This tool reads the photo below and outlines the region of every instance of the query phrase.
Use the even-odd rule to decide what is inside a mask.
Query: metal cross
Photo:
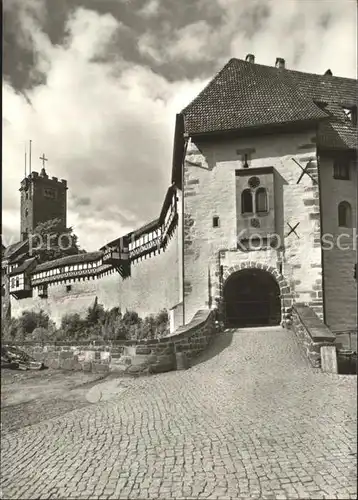
[[[49,161],[48,160],[45,156],[43,152],[43,156],[38,158],[41,160],[42,160],[43,164],[43,169],[45,166],[45,161]]]
[[[295,230],[298,226],[300,223],[298,222],[292,229],[292,227],[289,223],[285,223],[289,226],[290,230],[290,231],[286,236],[286,237],[290,236],[291,233],[294,233],[299,240],[299,237]]]
[[[305,168],[304,168],[293,158],[291,159],[301,168],[302,172],[297,182],[298,185],[304,174],[307,174],[312,180],[314,184],[318,184],[317,183],[316,179],[312,177],[312,176],[307,170],[312,160],[309,160],[307,163]]]

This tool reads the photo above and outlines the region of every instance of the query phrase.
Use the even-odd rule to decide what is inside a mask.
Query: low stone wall
[[[60,342],[50,345],[43,345],[39,343],[31,342],[13,343],[21,349],[50,368],[68,370],[80,370],[94,372],[103,372],[116,371],[131,374],[150,374],[171,371],[177,368],[177,353],[186,357],[189,362],[206,348],[217,330],[215,322],[215,312],[206,310],[200,310],[189,324],[181,327],[169,336],[154,340],[132,341],[116,341],[108,343],[99,343],[83,342],[74,344],[64,342]]]
[[[336,338],[334,334],[329,329],[318,317],[314,311],[309,306],[302,304],[295,304],[292,308],[292,328],[296,335],[300,344],[302,345],[309,360],[313,367],[318,368],[324,368],[322,365],[322,348],[327,346],[334,347]]]

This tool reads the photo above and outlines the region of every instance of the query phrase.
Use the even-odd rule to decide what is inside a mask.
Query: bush
[[[34,329],[32,333],[26,336],[26,340],[31,340],[35,342],[39,342],[43,343],[50,342],[54,340],[55,340],[55,335],[54,337],[55,332],[45,328],[42,327],[38,327]]]
[[[70,313],[63,316],[61,320],[61,326],[62,336],[63,336],[62,340],[78,339],[86,336],[87,325],[87,321],[81,318],[78,313]]]
[[[38,312],[32,311],[23,311],[21,316],[19,320],[20,327],[24,333],[24,335],[30,334],[37,328],[43,328],[48,329],[50,321],[49,315],[42,310]]]
[[[44,312],[25,311],[20,318],[3,321],[2,326],[2,337],[8,341],[17,340],[30,340],[44,342],[61,341],[100,340],[131,340],[154,339],[168,334],[168,314],[166,310],[161,311],[156,315],[149,315],[143,319],[134,311],[127,310],[123,316],[119,307],[107,310],[95,299],[93,306],[89,307],[85,319],[77,313],[70,313],[63,316],[61,320],[61,326],[57,330],[54,324]]]
[[[36,340],[39,333],[35,331],[41,329],[41,336],[43,336],[45,330],[47,333],[47,337],[51,337],[55,329],[54,323],[50,320],[49,315],[42,310],[38,312],[29,310],[31,311],[23,311],[22,315],[18,318],[13,318],[5,319],[2,323],[2,338],[7,341],[13,341]]]
[[[123,318],[123,324],[128,327],[134,326],[140,324],[142,321],[138,314],[139,313],[137,313],[133,311],[129,311],[127,310],[124,315]]]
[[[161,310],[155,317],[154,315],[154,319],[155,331],[156,337],[162,337],[168,334],[169,334],[169,318],[168,311],[166,310]]]

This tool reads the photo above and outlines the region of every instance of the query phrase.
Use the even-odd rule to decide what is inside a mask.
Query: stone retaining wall
[[[175,370],[177,366],[176,361],[176,353],[184,354],[189,362],[207,347],[216,331],[215,318],[215,312],[207,310],[200,310],[188,325],[181,327],[169,336],[154,340],[130,341],[116,341],[108,343],[79,342],[75,344],[60,342],[50,345],[44,345],[34,342],[13,343],[38,361],[42,362],[50,368],[68,370],[79,370],[95,372],[104,372],[115,371],[134,374],[145,373],[158,373]]]
[[[292,328],[296,335],[300,344],[302,345],[309,360],[313,367],[318,368],[323,368],[322,363],[321,348],[325,346],[335,346],[336,337],[322,321],[318,317],[314,311],[309,306],[302,304],[294,304],[292,310]]]

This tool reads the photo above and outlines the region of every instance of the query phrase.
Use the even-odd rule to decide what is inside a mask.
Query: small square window
[[[72,285],[66,285],[66,292],[70,292],[72,289]]]
[[[213,227],[219,227],[219,218],[218,216],[214,216],[213,219]]]
[[[343,110],[346,120],[350,121],[355,127],[357,123],[357,108],[356,106],[352,106],[350,107],[344,107]]]
[[[335,159],[334,162],[333,171],[333,175],[334,179],[341,180],[349,180],[350,176],[349,167],[349,163],[350,162],[345,159]]]

